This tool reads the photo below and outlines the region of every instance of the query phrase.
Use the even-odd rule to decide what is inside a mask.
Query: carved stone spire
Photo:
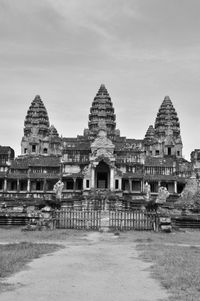
[[[114,113],[113,103],[112,105],[111,99],[105,85],[102,84],[99,89],[92,103],[92,106],[90,110],[88,126],[89,128],[89,134],[95,136],[96,136],[99,130],[99,125],[102,121],[105,125],[108,135],[115,135],[116,124],[115,121],[116,117]]]
[[[155,138],[155,131],[153,125],[150,125],[145,135],[145,140],[151,140]]]
[[[45,107],[40,97],[40,96],[37,95],[31,103],[26,115],[24,125],[24,135],[22,138],[21,147],[21,151],[22,155],[33,155],[46,154],[50,153],[49,146],[49,119],[46,108]]]
[[[57,130],[54,125],[51,125],[49,129],[49,135],[53,137],[59,137],[59,135],[57,131]]]
[[[47,134],[49,127],[49,119],[46,108],[45,107],[39,95],[37,95],[32,102],[27,112],[27,113],[24,124],[24,134],[25,136],[30,134],[30,133],[38,135],[38,134],[44,136]]]
[[[174,107],[173,106],[172,102],[169,96],[166,96],[163,101],[160,107],[156,118],[155,125],[155,137],[159,143],[159,147],[164,153],[164,155],[181,157],[182,155],[182,146],[183,148],[180,132],[180,125],[178,117]]]
[[[160,107],[156,118],[155,125],[155,131],[157,136],[166,136],[169,126],[172,131],[174,136],[176,137],[180,136],[180,125],[179,120],[177,116],[177,114],[174,108],[170,98],[169,96],[166,96],[163,101]]]

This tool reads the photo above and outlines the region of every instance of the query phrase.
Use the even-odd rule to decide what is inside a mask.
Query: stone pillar
[[[17,180],[17,192],[21,191],[20,190],[20,183],[18,178]]]
[[[141,192],[144,192],[144,180],[142,180],[141,183]]]
[[[43,184],[43,192],[47,192],[46,191],[47,182],[46,184],[46,179],[45,177]]]
[[[144,192],[144,182],[145,181],[141,180],[140,185],[140,191],[143,192]]]
[[[174,181],[174,193],[177,193],[177,181]]]
[[[76,178],[73,178],[73,190],[76,190]]]
[[[122,190],[122,180],[123,179],[119,178],[119,190]]]
[[[95,188],[95,169],[93,166],[91,169],[91,188]]]
[[[4,178],[4,190],[3,188],[4,192],[7,192],[7,178]]]
[[[30,192],[31,188],[30,190],[31,186],[30,183],[31,185],[30,180],[29,178],[27,181],[27,192]]]
[[[132,191],[132,181],[133,180],[129,179],[129,190]]]
[[[84,177],[83,182],[83,190],[87,189],[86,188],[86,179]]]
[[[112,166],[110,169],[110,190],[113,191],[114,189],[114,169]]]

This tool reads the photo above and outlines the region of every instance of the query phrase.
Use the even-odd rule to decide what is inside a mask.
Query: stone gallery
[[[92,103],[88,119],[88,128],[84,130],[83,135],[79,135],[75,138],[61,137],[54,126],[50,124],[48,114],[40,96],[36,96],[28,109],[24,124],[24,135],[21,142],[21,155],[15,158],[14,151],[11,147],[0,146],[0,198],[5,202],[11,200],[55,200],[55,185],[59,180],[62,185],[62,193],[59,198],[63,205],[70,206],[77,205],[87,199],[103,195],[110,196],[110,199],[121,199],[125,208],[140,206],[145,201],[146,189],[150,191],[152,197],[156,199],[160,187],[165,187],[169,193],[169,200],[173,201],[177,199],[182,191],[187,180],[191,176],[193,168],[200,158],[197,149],[192,154],[192,162],[189,162],[182,157],[182,150],[183,146],[181,137],[179,120],[175,109],[169,96],[165,97],[158,111],[154,125],[150,125],[142,139],[127,138],[120,135],[120,130],[116,128],[116,117],[112,101],[106,88],[102,83]]]

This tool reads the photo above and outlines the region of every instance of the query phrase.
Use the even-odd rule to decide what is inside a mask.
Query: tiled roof
[[[24,174],[20,173],[12,173],[8,174],[7,178],[10,179],[27,179],[28,176],[27,173],[22,173]]]
[[[146,157],[145,162],[145,166],[150,166],[167,167],[173,167],[177,160],[175,158],[169,157],[162,158],[156,157]]]
[[[79,142],[77,141],[75,142],[67,142],[67,145],[64,145],[64,153],[65,151],[66,150],[88,150],[89,152],[90,148],[90,141],[83,142]]]
[[[0,154],[7,154],[10,148],[9,146],[0,146]]]
[[[57,174],[39,173],[30,173],[29,176],[31,179],[42,179],[46,178],[51,179],[58,179],[59,177],[59,173]]]
[[[14,156],[14,150],[9,146],[1,146],[0,144],[0,155],[3,154],[8,154],[9,150],[11,153],[11,158],[15,157]]]
[[[124,173],[122,176],[122,178],[130,178],[130,179],[132,178],[139,179],[137,178],[142,179],[143,177],[144,176],[140,173],[136,173],[126,172],[128,173]]]
[[[52,156],[20,156],[13,161],[11,165],[11,169],[27,169],[30,167],[38,166],[43,167],[59,167],[60,165],[60,157]]]
[[[28,160],[27,160],[28,158],[26,157],[22,159],[16,159],[12,161],[11,165],[11,169],[28,169]]]
[[[179,177],[175,175],[145,175],[144,178],[145,181],[173,181],[177,180],[175,181],[186,183],[187,178],[186,180],[186,178]]]
[[[5,172],[0,172],[0,176],[1,178],[5,176],[7,173]]]
[[[70,174],[68,173],[69,174],[65,173],[67,174],[63,173],[62,176],[64,178],[83,178],[84,177],[82,173],[80,172],[78,173],[73,173]]]
[[[39,157],[34,157],[30,159],[29,163],[28,163],[30,167],[33,166],[44,166],[59,167],[60,163],[60,158],[55,156],[37,156]]]
[[[141,145],[142,147],[143,140],[139,139],[126,139],[123,141],[119,141],[113,142],[115,145],[115,151],[130,151],[137,152],[141,150]]]
[[[66,143],[71,142],[78,142],[78,141],[77,137],[63,137],[62,140],[64,142],[68,142]]]

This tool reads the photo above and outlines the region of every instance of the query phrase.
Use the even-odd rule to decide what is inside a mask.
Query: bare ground
[[[148,301],[167,300],[167,293],[159,284],[156,280],[152,279],[149,271],[150,263],[144,262],[139,259],[134,241],[130,241],[125,237],[118,236],[108,233],[102,233],[95,232],[84,235],[76,240],[64,242],[65,248],[58,251],[50,255],[43,256],[29,264],[29,268],[14,275],[5,281],[14,285],[15,289],[2,293],[0,297],[1,301],[28,301],[38,301],[55,300],[60,301],[64,300],[71,301],[103,301],[101,300],[110,301],[114,300],[119,301],[123,300],[130,301]]]

